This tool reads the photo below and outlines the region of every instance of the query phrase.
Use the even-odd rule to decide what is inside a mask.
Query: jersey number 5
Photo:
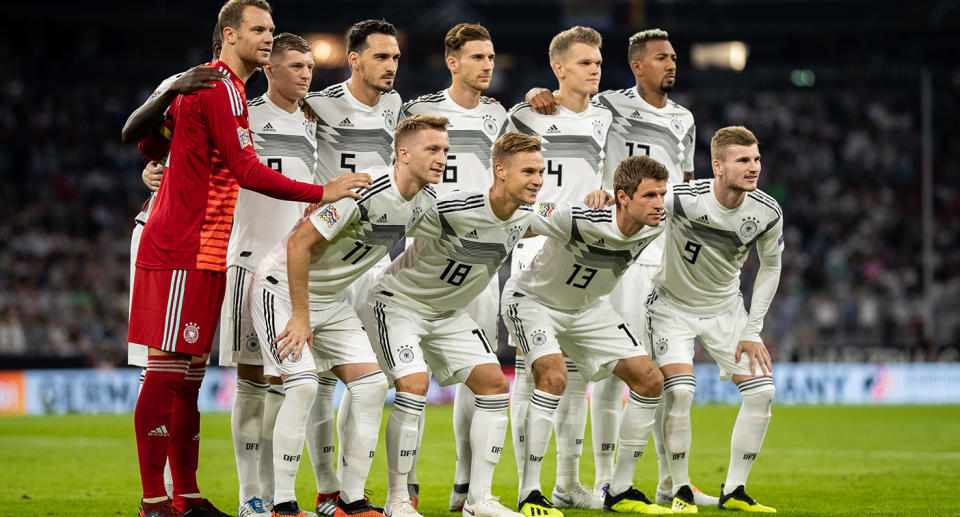
[[[473,266],[459,263],[451,259],[447,259],[447,265],[438,279],[446,281],[449,285],[458,286],[462,285]]]

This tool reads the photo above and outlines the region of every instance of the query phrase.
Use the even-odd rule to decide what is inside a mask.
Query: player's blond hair
[[[597,31],[591,28],[582,26],[575,26],[571,28],[561,32],[554,36],[550,44],[548,54],[551,62],[561,61],[568,50],[576,43],[583,43],[600,49],[602,45],[602,37]]]
[[[515,132],[506,132],[495,140],[492,148],[491,159],[491,168],[494,168],[497,163],[504,164],[515,154],[526,152],[538,152],[542,151],[542,145],[539,136]]]
[[[396,126],[394,136],[394,151],[398,152],[403,142],[411,136],[423,130],[430,129],[445,131],[449,122],[447,118],[442,116],[418,114],[401,120]]]
[[[274,37],[271,53],[271,60],[275,59],[283,59],[286,52],[292,50],[308,54],[312,54],[312,48],[308,42],[300,36],[290,33],[282,33]]]
[[[639,54],[645,50],[647,41],[654,40],[658,40],[669,41],[669,36],[668,32],[658,28],[654,28],[638,32],[631,36],[628,42],[628,62],[636,60]]]
[[[218,16],[218,20],[221,30],[228,27],[239,29],[241,25],[244,11],[246,7],[254,7],[272,14],[272,9],[269,3],[265,0],[229,0],[222,5]]]
[[[726,148],[732,145],[748,146],[758,144],[758,140],[752,132],[743,126],[727,126],[716,131],[711,140],[710,148],[711,154],[711,160],[717,160],[722,161],[725,157]]]
[[[647,156],[633,156],[622,161],[617,167],[614,173],[614,192],[623,191],[628,197],[632,197],[636,192],[641,182],[647,178],[657,181],[665,181],[669,178],[669,173],[664,165]],[[618,208],[620,205],[619,200],[616,201]]]
[[[445,57],[452,55],[458,55],[465,44],[470,41],[490,41],[491,37],[489,31],[483,26],[478,24],[460,23],[451,28],[447,33],[444,39],[445,53]]]

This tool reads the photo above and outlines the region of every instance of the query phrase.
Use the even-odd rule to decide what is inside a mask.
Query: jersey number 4
[[[460,287],[474,266],[465,264],[459,263],[451,259],[447,259],[447,266],[441,274],[439,279],[445,281],[449,284]]]

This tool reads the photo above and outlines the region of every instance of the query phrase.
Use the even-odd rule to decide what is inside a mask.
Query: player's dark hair
[[[221,8],[219,13],[218,20],[221,30],[227,27],[238,29],[242,22],[243,12],[246,7],[254,7],[272,14],[272,9],[269,3],[265,0],[228,0]]]
[[[417,114],[402,120],[396,125],[394,137],[394,149],[397,153],[401,145],[408,137],[420,131],[427,129],[446,131],[449,120],[442,116]]]
[[[222,27],[218,21],[215,25],[213,30],[212,41],[212,46],[213,60],[218,59],[222,48]]]
[[[646,42],[652,40],[658,40],[669,41],[669,36],[667,32],[658,28],[641,31],[635,34],[628,40],[628,62],[638,59],[640,53],[644,51],[646,47]]]
[[[447,33],[444,40],[445,52],[445,57],[458,54],[464,45],[470,41],[487,41],[492,40],[489,31],[483,26],[478,24],[460,23],[451,28]]]
[[[271,52],[271,59],[277,57],[282,59],[286,52],[290,50],[296,51],[309,54],[312,54],[312,48],[306,40],[300,36],[290,33],[282,33],[274,37],[273,46]]]
[[[614,192],[623,191],[630,199],[635,194],[639,186],[643,180],[648,178],[657,181],[665,181],[669,178],[669,173],[664,165],[647,156],[634,156],[628,158],[620,163],[617,167],[614,173]],[[619,208],[619,199],[616,204]]]
[[[347,34],[347,53],[355,52],[360,53],[368,47],[367,37],[373,34],[378,33],[396,37],[398,32],[395,26],[383,19],[370,19],[358,22],[351,26]]]
[[[492,148],[491,159],[491,168],[494,168],[497,163],[505,164],[512,155],[524,152],[537,152],[542,151],[542,145],[539,136],[526,134],[517,132],[506,132],[495,141]]]
[[[711,140],[710,151],[711,149],[711,160],[724,160],[726,148],[732,145],[748,146],[758,144],[756,136],[749,130],[742,126],[727,126],[716,131]]]

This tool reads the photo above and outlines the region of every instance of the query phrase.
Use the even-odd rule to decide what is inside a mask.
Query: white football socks
[[[476,504],[491,494],[492,479],[496,465],[500,458],[504,443],[506,430],[509,422],[508,412],[509,394],[505,393],[494,395],[475,395],[475,410],[470,429],[470,439],[472,451],[470,482],[467,501],[471,504]]]
[[[319,382],[317,372],[305,372],[289,376],[284,382],[285,397],[276,418],[273,443],[274,455],[274,505],[296,500],[295,487],[296,475],[299,467],[304,445],[307,418],[315,399]]]
[[[579,463],[582,452],[588,409],[586,398],[586,392],[587,384],[571,359],[564,357],[568,373],[566,387],[561,399],[557,412],[555,422],[557,457],[556,484],[563,490],[572,490],[579,482]]]
[[[456,464],[454,478],[454,485],[464,485],[469,483],[472,453],[470,443],[470,428],[474,413],[475,405],[474,393],[463,383],[456,385],[456,392],[453,407],[453,428],[456,447]]]
[[[665,439],[663,433],[664,411],[664,406],[662,402],[660,403],[655,411],[655,423],[652,432],[655,441],[654,445],[657,457],[658,481],[657,490],[671,495],[673,483],[665,451]]]
[[[517,355],[516,360],[514,380],[509,409],[510,415],[513,445],[519,480],[523,479],[523,472],[526,454],[525,441],[527,414],[533,389],[533,378],[532,373],[528,373],[525,364],[525,358]]]
[[[263,421],[264,398],[269,384],[243,379],[236,379],[236,394],[231,413],[231,432],[233,440],[239,485],[239,501],[242,503],[254,497],[261,497],[258,469]]]
[[[419,421],[424,409],[426,397],[405,392],[397,392],[392,409],[386,428],[386,448],[388,468],[388,485],[387,502],[397,499],[405,499],[409,497],[407,488],[408,474],[416,460],[419,440]]]
[[[590,406],[595,472],[594,490],[598,489],[612,480],[616,450],[617,437],[619,433],[620,417],[623,410],[623,397],[625,385],[624,381],[612,375],[607,378],[593,384]]]
[[[307,420],[306,429],[306,443],[316,481],[317,492],[325,494],[337,491],[340,485],[334,466],[335,456],[335,429],[333,405],[333,396],[338,379],[331,377],[320,377],[317,394]]]
[[[631,390],[622,417],[619,438],[619,446],[614,473],[608,492],[612,495],[621,494],[632,486],[636,466],[642,454],[652,428],[654,424],[654,412],[660,401],[660,397],[652,398],[642,397]]]
[[[775,392],[775,387],[771,377],[755,377],[743,381],[738,385],[743,401],[734,426],[731,441],[731,456],[724,490],[728,493],[745,484],[753,463],[761,448],[771,416],[770,408]]]
[[[691,374],[681,374],[665,378],[662,400],[663,412],[663,419],[660,425],[664,439],[665,457],[673,483],[671,493],[676,494],[679,488],[689,483],[688,465],[691,442],[691,423],[690,414],[696,387],[695,377]]]
[[[554,426],[554,421],[561,396],[534,389],[527,415],[526,427],[527,431],[525,443],[526,457],[524,458],[523,475],[520,481],[520,487],[518,500],[522,501],[534,490],[541,490],[540,478],[542,463],[549,444]]]
[[[347,388],[355,399],[345,426],[341,447],[343,451],[342,486],[340,497],[345,503],[351,503],[364,498],[364,488],[372,462],[378,439],[383,406],[388,387],[386,377],[380,370],[360,377],[348,384]]]
[[[260,483],[261,498],[265,501],[272,501],[275,486],[273,464],[273,443],[274,431],[278,413],[285,397],[283,384],[270,384],[264,398],[263,427],[260,442],[261,442],[258,468]]]
[[[341,444],[337,452],[337,460],[336,465],[338,478],[342,478],[343,452],[342,444],[346,425],[352,403],[352,396],[349,390],[345,390],[342,396],[336,415],[336,430],[339,444]]]

